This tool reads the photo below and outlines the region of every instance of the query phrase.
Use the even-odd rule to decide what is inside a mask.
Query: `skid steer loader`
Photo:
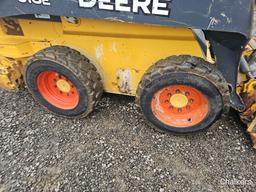
[[[0,0],[0,87],[10,90],[16,90],[25,83],[32,95],[44,108],[58,115],[66,117],[85,117],[92,111],[99,101],[103,92],[130,95],[136,97],[136,101],[147,123],[151,126],[161,131],[182,134],[204,130],[217,120],[221,114],[226,114],[230,107],[238,111],[241,116],[242,121],[248,125],[248,131],[256,145],[256,122],[255,118],[256,108],[256,57],[255,44],[251,36],[253,12],[253,0],[144,0]]]

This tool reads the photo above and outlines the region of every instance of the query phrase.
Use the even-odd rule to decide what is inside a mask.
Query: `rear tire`
[[[214,66],[199,58],[188,56],[173,56],[160,61],[151,67],[144,76],[138,88],[136,98],[138,104],[148,124],[152,127],[165,132],[179,133],[177,134],[196,132],[207,128],[218,119],[224,108],[228,108],[229,98],[229,90],[226,81]]]
[[[79,53],[79,52],[69,48],[60,46],[55,46],[43,50],[33,56],[28,62],[25,68],[24,75],[24,80],[33,97],[44,107],[48,110],[58,115],[69,117],[85,117],[92,111],[100,99],[103,91],[103,86],[101,80],[101,78],[94,65],[90,63],[88,59]]]

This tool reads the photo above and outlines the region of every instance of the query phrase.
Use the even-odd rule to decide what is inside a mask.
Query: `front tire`
[[[217,120],[226,104],[229,103],[229,92],[227,84],[221,74],[212,66],[205,61],[196,57],[186,56],[174,56],[160,61],[154,65],[147,71],[142,80],[137,91],[137,102],[148,124],[154,128],[166,132],[179,133],[189,133],[199,131],[205,129]]]
[[[100,99],[103,91],[103,87],[100,76],[98,73],[96,68],[90,63],[88,59],[75,50],[66,47],[58,46],[54,46],[41,51],[33,56],[28,62],[25,68],[24,75],[24,80],[33,97],[44,107],[48,110],[58,115],[69,117],[83,117],[88,115],[94,108]]]

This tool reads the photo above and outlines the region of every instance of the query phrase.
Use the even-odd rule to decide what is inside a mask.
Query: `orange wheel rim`
[[[160,90],[156,93],[154,95],[151,103],[151,107],[154,114],[157,118],[159,120],[163,123],[173,127],[182,128],[194,126],[204,120],[207,115],[209,111],[209,104],[208,100],[205,95],[204,95],[198,90],[190,86],[184,85],[171,85]]]
[[[73,109],[78,105],[79,99],[79,94],[74,84],[63,75],[53,71],[46,71],[41,73],[40,73],[37,78],[37,86],[40,93],[44,99],[54,106],[60,108],[60,109],[69,110]]]

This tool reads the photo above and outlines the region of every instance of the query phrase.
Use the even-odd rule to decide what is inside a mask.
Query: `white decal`
[[[91,8],[96,7],[100,10],[120,11],[127,12],[139,13],[140,9],[144,14],[148,15],[152,14],[153,15],[165,16],[169,16],[170,12],[169,6],[168,6],[171,1],[172,0],[132,0],[132,3],[128,0],[78,0],[79,6],[79,7],[84,8]]]
[[[28,3],[32,4],[41,5],[50,6],[51,4],[50,0],[17,0],[21,3]]]
[[[136,13],[143,12],[143,14],[148,15],[169,16],[170,13],[169,4],[172,0],[78,0],[79,7],[84,8],[92,8],[96,7],[100,10],[106,10],[120,12],[129,12]],[[18,0],[18,2],[39,5],[50,6],[51,4],[51,0]]]
[[[79,6],[82,7],[87,8],[91,8],[96,5],[97,1],[98,0],[79,0]]]
[[[133,3],[133,11],[136,13],[140,12],[139,11],[139,9],[140,7],[145,14],[150,14],[150,11],[148,7],[150,5],[151,1],[151,0],[140,1],[138,0],[134,0]]]
[[[100,9],[105,10],[113,10],[114,8],[112,7],[114,7],[111,3],[110,5],[111,1],[112,0],[102,0],[98,1],[99,10]]]
[[[131,9],[128,5],[127,7],[128,1],[129,0],[120,0],[118,1],[117,1],[115,5],[116,5],[116,11],[120,11],[129,12],[131,11]]]
[[[166,3],[160,2],[160,0],[154,0],[153,3],[152,10],[152,14],[159,15],[169,15],[169,10],[165,9],[167,8],[168,8],[168,4]],[[164,8],[164,9],[160,9],[160,8]]]

